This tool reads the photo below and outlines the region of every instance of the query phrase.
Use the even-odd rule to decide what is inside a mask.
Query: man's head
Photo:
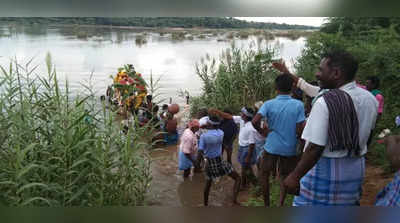
[[[214,129],[218,128],[218,127],[220,124],[220,120],[218,116],[214,115],[210,115],[208,121],[207,121],[208,123],[207,128],[210,129]]]
[[[200,127],[200,124],[198,120],[196,119],[192,119],[188,124],[188,128],[194,133],[198,131]]]
[[[146,98],[147,102],[152,102],[152,95],[147,95]]]
[[[225,113],[232,115],[233,114],[231,110],[228,108],[226,108],[222,111]]]
[[[343,51],[333,51],[335,52],[328,53],[323,55],[320,64],[316,73],[316,77],[321,88],[326,89],[332,89],[337,88],[345,84],[354,80],[356,73],[358,69],[358,63],[355,59],[350,53]]]
[[[251,121],[254,116],[254,110],[251,108],[247,107],[243,107],[241,110],[241,118],[245,121]]]
[[[197,114],[197,118],[199,119],[203,117],[208,116],[208,109],[206,108],[203,108],[199,109],[199,110]]]
[[[380,80],[377,76],[370,76],[367,78],[366,85],[367,90],[371,91],[372,90],[377,89],[379,88]]]
[[[169,110],[168,109],[168,104],[163,104],[162,106],[162,110],[165,111]]]
[[[293,83],[293,79],[290,74],[286,73],[285,73],[281,75],[280,75],[275,79],[275,83],[276,89],[277,90],[279,94],[290,94],[292,87]]]

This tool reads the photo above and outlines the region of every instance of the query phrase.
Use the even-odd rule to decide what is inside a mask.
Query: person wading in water
[[[240,177],[238,173],[234,170],[231,164],[223,160],[221,156],[223,139],[224,134],[222,130],[218,129],[220,124],[220,120],[215,116],[210,116],[207,122],[207,127],[208,131],[202,134],[199,141],[198,150],[201,155],[205,160],[205,166],[206,184],[204,190],[204,205],[207,206],[208,204],[209,193],[213,180],[228,174],[235,182],[233,188],[233,203],[238,204],[237,200],[237,196],[239,192],[240,186]]]

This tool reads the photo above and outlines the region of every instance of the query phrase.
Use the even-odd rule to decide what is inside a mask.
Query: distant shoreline
[[[154,30],[161,31],[159,30],[174,31],[186,31],[190,30],[195,31],[209,31],[224,30],[228,31],[247,30],[267,30],[276,33],[292,31],[303,31],[314,32],[319,30],[317,29],[277,29],[255,28],[218,28],[196,27],[191,28],[177,27],[155,27],[133,26],[126,26],[104,25],[81,24],[80,24],[34,24],[38,26],[55,27],[53,28],[62,27],[70,27],[72,28],[77,27],[77,28],[81,27],[104,28],[116,29],[137,30]],[[7,24],[3,22],[0,22],[0,26],[33,26],[26,24]]]

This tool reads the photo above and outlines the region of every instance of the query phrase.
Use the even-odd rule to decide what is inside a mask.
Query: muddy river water
[[[160,78],[159,86],[162,97],[168,99],[172,97],[174,101],[179,103],[185,100],[178,97],[178,90],[187,90],[192,96],[200,93],[202,84],[195,70],[195,64],[200,62],[201,58],[207,55],[218,59],[222,51],[230,47],[233,41],[237,47],[247,48],[260,40],[262,45],[268,45],[278,50],[278,57],[282,57],[291,65],[293,60],[300,55],[305,43],[305,38],[300,38],[296,40],[280,37],[268,41],[252,35],[245,39],[236,38],[232,39],[227,38],[227,31],[212,35],[205,33],[200,39],[197,35],[190,39],[174,40],[170,34],[161,34],[155,30],[146,30],[98,27],[85,27],[76,32],[76,27],[9,26],[3,24],[0,28],[0,66],[8,67],[11,59],[17,59],[19,63],[24,64],[33,58],[32,66],[39,65],[36,73],[40,75],[47,75],[45,60],[47,53],[50,53],[60,80],[67,78],[72,92],[77,92],[82,89],[81,83],[87,83],[90,77],[96,94],[101,95],[105,93],[105,89],[111,82],[110,75],[115,75],[117,68],[125,64],[133,64],[137,71],[143,74],[144,78],[149,81],[151,73],[155,79]],[[84,38],[80,37],[82,31],[92,34]],[[137,41],[138,36],[146,41]]]
[[[47,75],[45,60],[47,53],[50,54],[60,80],[68,79],[71,92],[79,92],[82,88],[82,83],[86,83],[91,78],[95,93],[99,96],[105,93],[105,89],[111,82],[110,75],[114,75],[119,67],[125,64],[133,64],[137,71],[143,74],[144,79],[149,81],[151,73],[155,79],[160,78],[159,86],[162,99],[173,98],[174,102],[183,103],[184,99],[178,97],[178,90],[187,90],[192,95],[199,95],[202,84],[195,71],[195,65],[207,54],[217,59],[222,51],[230,47],[233,41],[237,47],[247,48],[261,39],[255,36],[250,36],[245,39],[228,39],[223,32],[216,35],[206,35],[201,38],[195,37],[193,39],[173,40],[169,34],[161,34],[154,30],[142,30],[98,27],[89,27],[85,29],[93,35],[81,39],[73,27],[52,27],[24,26],[14,27],[5,25],[0,27],[0,65],[7,68],[11,60],[17,59],[20,64],[24,64],[33,58],[32,66],[39,65],[35,72],[39,75]],[[202,206],[203,198],[203,189],[205,181],[203,172],[195,174],[185,181],[177,170],[177,146],[170,146],[152,152],[153,161],[152,166],[153,179],[148,201],[149,205],[174,206]],[[305,38],[294,40],[279,37],[272,40],[262,40],[260,44],[266,44],[277,49],[278,56],[288,61],[289,67],[304,48]],[[223,177],[220,181],[213,184],[210,194],[209,205],[214,206],[227,206],[231,205],[233,180],[228,177]],[[239,166],[233,153],[234,168],[239,171]],[[145,43],[136,41],[139,35],[145,38]]]

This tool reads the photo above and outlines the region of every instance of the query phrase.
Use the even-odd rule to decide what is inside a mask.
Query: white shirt
[[[365,155],[367,151],[367,142],[370,134],[375,125],[378,108],[378,103],[374,96],[367,90],[357,87],[354,81],[339,88],[339,89],[343,90],[349,94],[353,100],[359,123],[359,133],[360,155]],[[302,135],[302,138],[307,141],[305,147],[311,142],[317,145],[323,146],[327,146],[328,138],[329,112],[326,102],[323,97],[319,97],[314,104]],[[325,147],[322,156],[330,158],[339,158],[347,156],[347,150],[339,151],[330,152],[329,148]]]
[[[319,86],[315,86],[308,83],[303,79],[301,78],[300,77],[297,83],[297,87],[301,89],[301,90],[305,92],[305,94],[309,96],[310,97],[314,97],[318,95],[320,88]]]
[[[239,139],[239,146],[248,146],[251,144],[255,144],[256,142],[258,132],[257,131],[253,126],[251,122],[251,121],[246,122],[240,117],[242,116],[231,116],[233,117],[233,121],[237,124],[240,124]]]

